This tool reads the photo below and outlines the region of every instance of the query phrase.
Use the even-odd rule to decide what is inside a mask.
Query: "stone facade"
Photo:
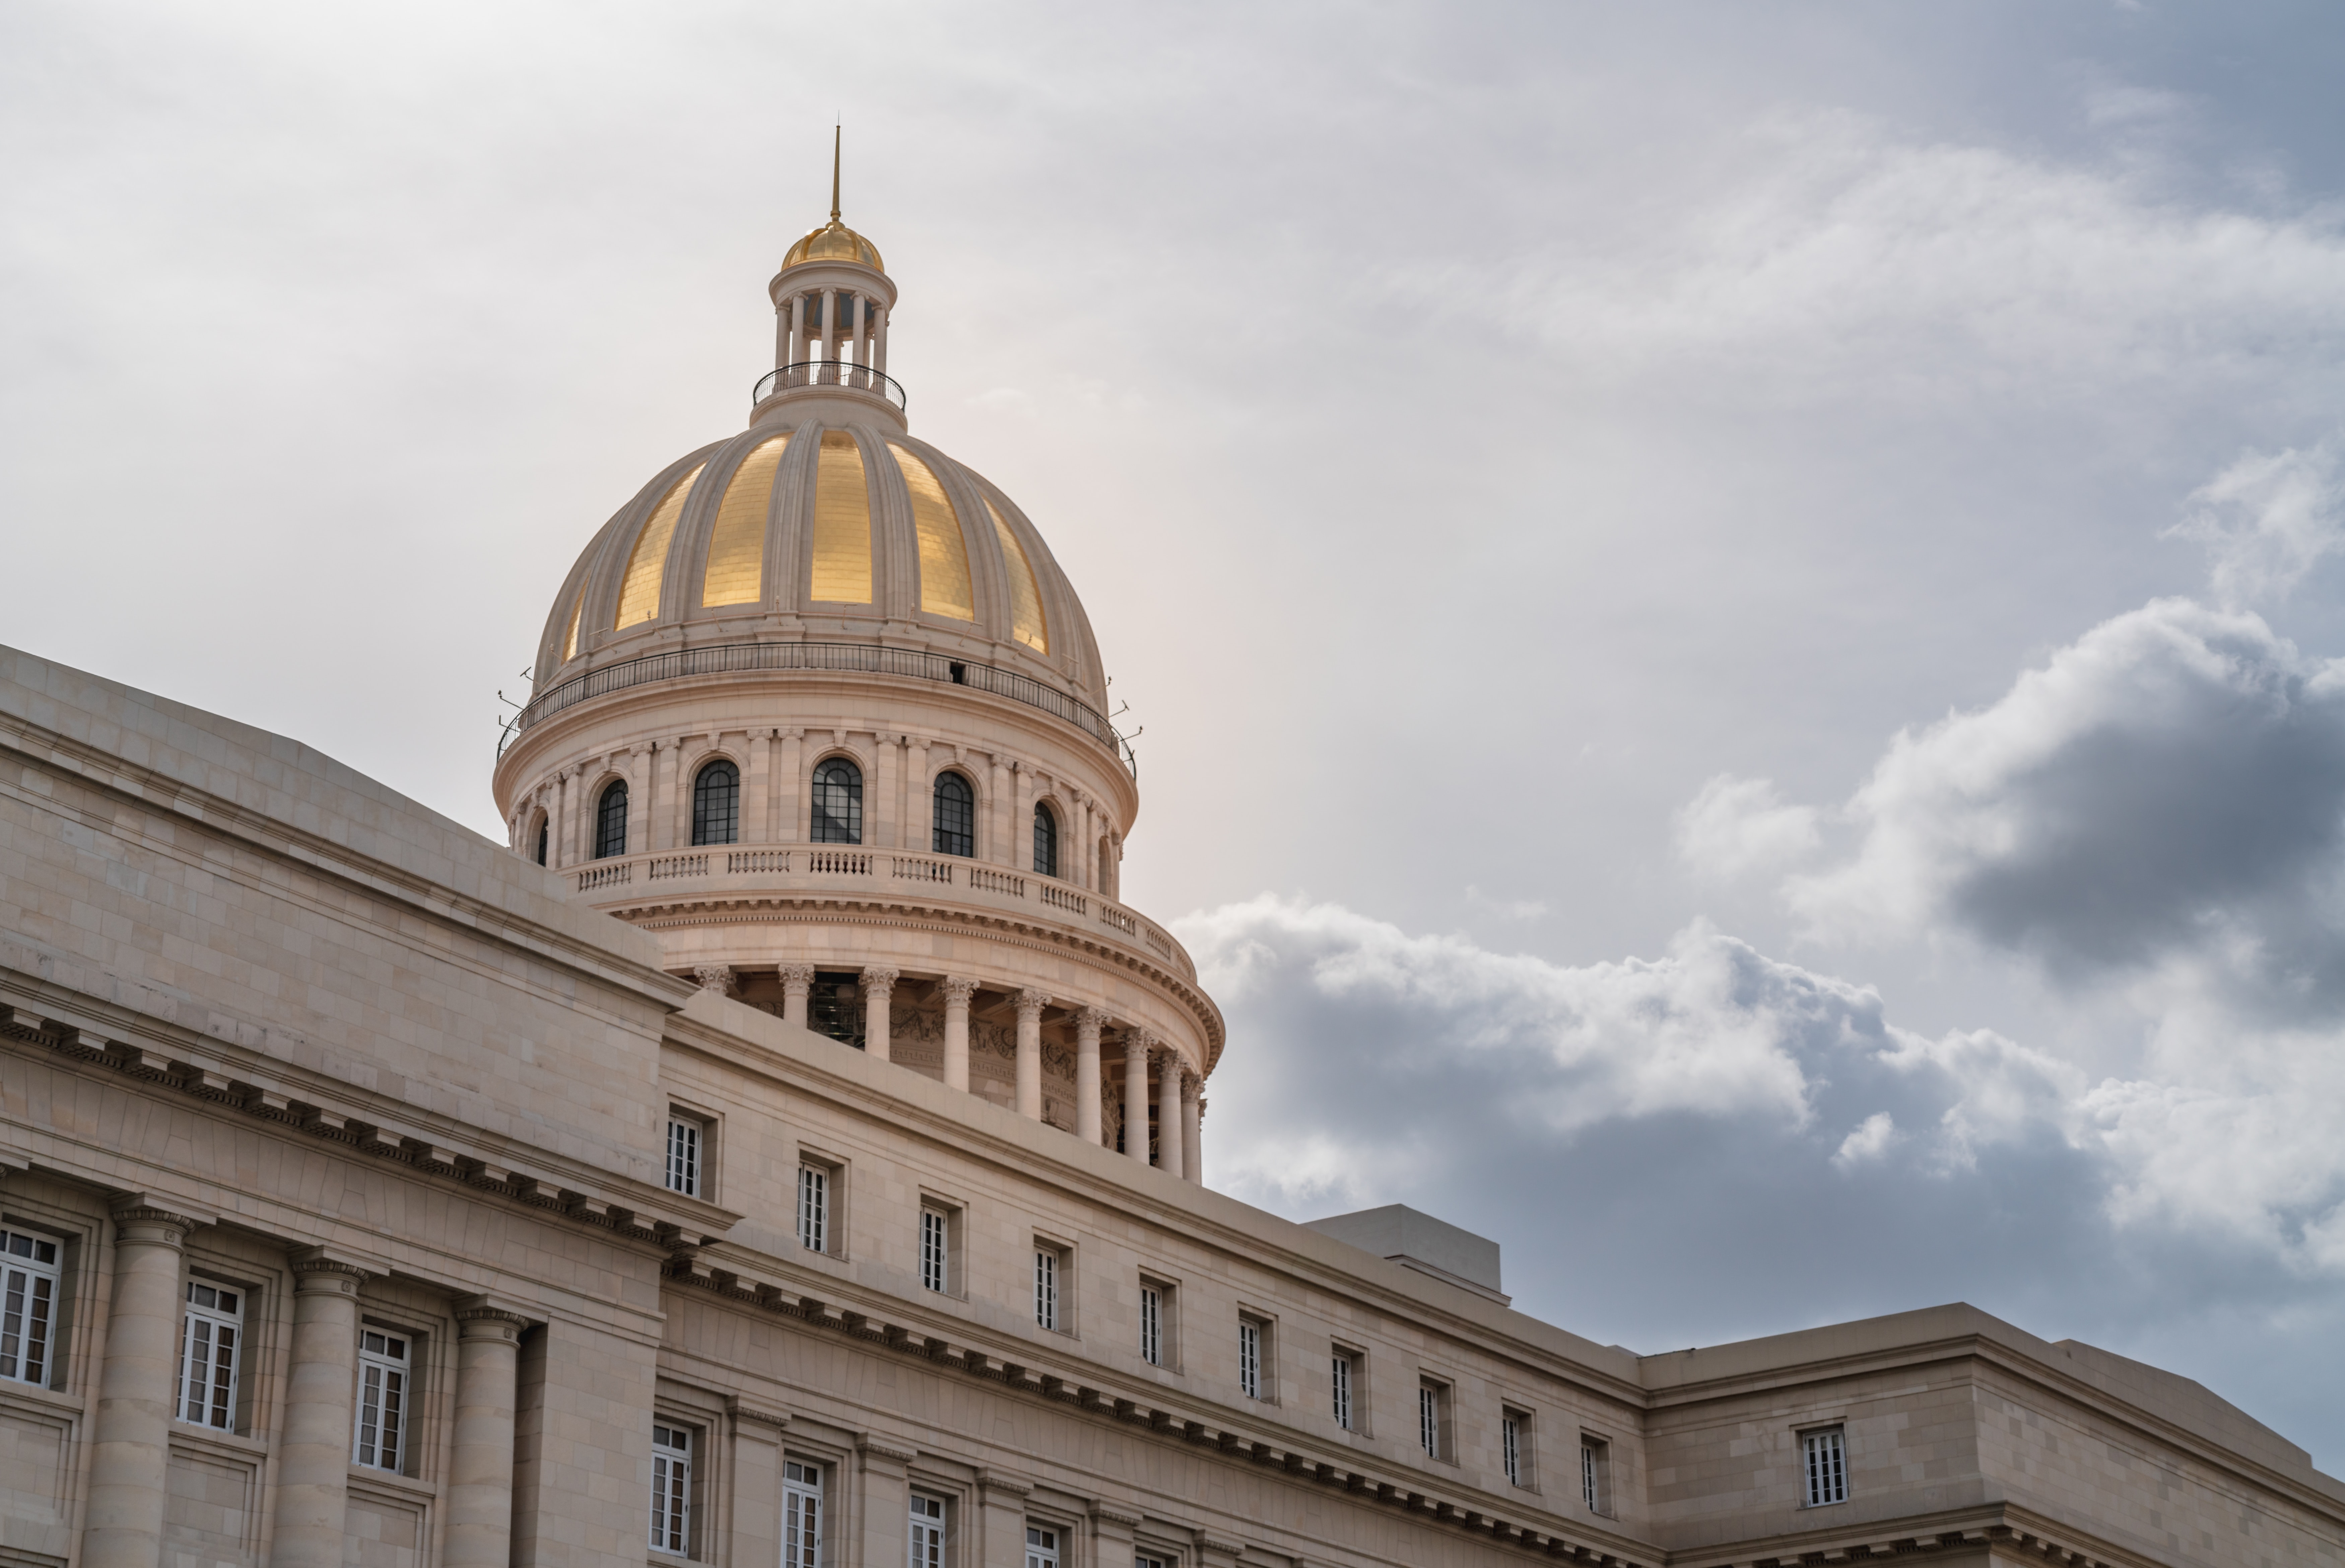
[[[1115,902],[1113,865],[1139,804],[1129,751],[1026,689],[964,684],[980,653],[1071,700],[1105,688],[1053,569],[1041,572],[1061,636],[1049,658],[1019,639],[995,565],[989,609],[959,631],[874,599],[880,627],[808,627],[803,603],[703,617],[666,589],[644,630],[548,623],[542,692],[665,648],[763,649],[813,631],[963,665],[665,673],[540,712],[499,763],[511,843],[495,845],[293,741],[0,648],[0,1564],[584,1568],[683,1560],[742,1568],[1511,1565],[1720,1568],[1878,1561],[2345,1568],[2345,1491],[2294,1447],[2193,1383],[2074,1342],[2047,1343],[1962,1305],[1664,1357],[1604,1347],[1509,1310],[1487,1242],[1402,1261],[1240,1205],[1202,1183],[1201,1084],[1224,1047],[1221,1017],[1170,936]],[[752,420],[894,419],[874,386],[822,382],[807,278],[833,292],[861,278],[878,348],[894,297],[868,243],[835,224],[776,283],[784,357]],[[803,805],[820,754],[867,764],[873,837],[847,846],[810,842]],[[749,833],[689,844],[692,769],[737,739]],[[916,842],[923,794],[946,767],[966,770],[987,822],[966,855]],[[634,855],[582,853],[584,788],[625,774]],[[1044,784],[1086,856],[1042,869],[1012,853]],[[573,572],[571,599],[624,602],[618,565]],[[1351,1217],[1355,1237],[1426,1229],[1420,1216]],[[716,537],[716,501],[674,522],[679,541]]]

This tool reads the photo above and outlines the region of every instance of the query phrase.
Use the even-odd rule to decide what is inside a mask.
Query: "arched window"
[[[537,865],[543,866],[547,865],[550,838],[550,818],[541,816],[538,822],[535,844],[534,858]]]
[[[932,849],[935,854],[969,857],[974,855],[974,823],[973,793],[969,782],[956,772],[939,774],[933,790],[933,823]]]
[[[598,804],[595,838],[595,855],[597,859],[625,855],[627,846],[628,787],[624,781],[614,781],[603,791]]]
[[[1059,875],[1058,861],[1058,827],[1054,814],[1046,804],[1039,803],[1035,805],[1033,819],[1033,869],[1040,875],[1055,877]]]
[[[814,772],[810,838],[815,843],[860,844],[862,824],[862,776],[855,763],[844,758],[830,758],[820,764]]]
[[[694,792],[692,844],[695,845],[731,844],[738,840],[739,774],[733,762],[719,759],[703,767],[696,776]]]

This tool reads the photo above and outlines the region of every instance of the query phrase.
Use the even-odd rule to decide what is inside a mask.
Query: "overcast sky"
[[[1500,1240],[1518,1305],[1598,1339],[1651,1352],[1955,1300],[2195,1376],[2343,1472],[2345,1462],[2345,17],[2332,2],[1127,6],[13,4],[0,12],[0,491],[8,642],[299,737],[487,833],[495,726],[564,572],[596,527],[665,463],[738,429],[772,343],[764,282],[827,204],[830,124],[846,122],[846,217],[878,242],[903,292],[890,349],[916,429],[1017,496],[1084,594],[1144,767],[1124,891],[1192,944],[1232,1024],[1206,1128],[1213,1183],[1294,1218],[1404,1200]]]

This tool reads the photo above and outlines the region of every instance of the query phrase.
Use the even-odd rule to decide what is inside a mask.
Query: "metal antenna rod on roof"
[[[835,126],[833,198],[830,217],[833,224],[840,220],[839,176],[840,142],[843,133],[842,126]]]

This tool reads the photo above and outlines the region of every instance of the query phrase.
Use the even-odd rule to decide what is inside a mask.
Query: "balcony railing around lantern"
[[[546,718],[581,702],[644,684],[709,674],[789,670],[861,673],[909,677],[969,687],[1034,707],[1077,726],[1104,744],[1135,779],[1138,762],[1128,742],[1100,712],[1050,685],[1013,671],[927,652],[868,644],[787,642],[716,644],[653,654],[609,665],[560,683],[525,704],[506,725],[498,740],[501,757],[515,738]]]
[[[835,386],[880,396],[901,410],[907,408],[907,396],[901,385],[881,371],[847,360],[827,359],[795,362],[769,372],[757,382],[753,393],[753,407],[777,393],[787,389]]]
[[[1097,926],[1119,935],[1124,946],[1145,951],[1194,982],[1195,964],[1180,944],[1161,927],[1099,894],[1034,873],[1012,871],[963,857],[862,846],[800,845],[793,846],[720,845],[612,857],[562,868],[580,894],[635,887],[650,882],[680,879],[690,885],[661,895],[689,897],[695,892],[737,895],[739,877],[790,887],[832,890],[884,889],[917,894],[918,886],[953,891],[937,895],[981,906],[1020,905],[1051,911],[1045,918],[1097,935]]]

